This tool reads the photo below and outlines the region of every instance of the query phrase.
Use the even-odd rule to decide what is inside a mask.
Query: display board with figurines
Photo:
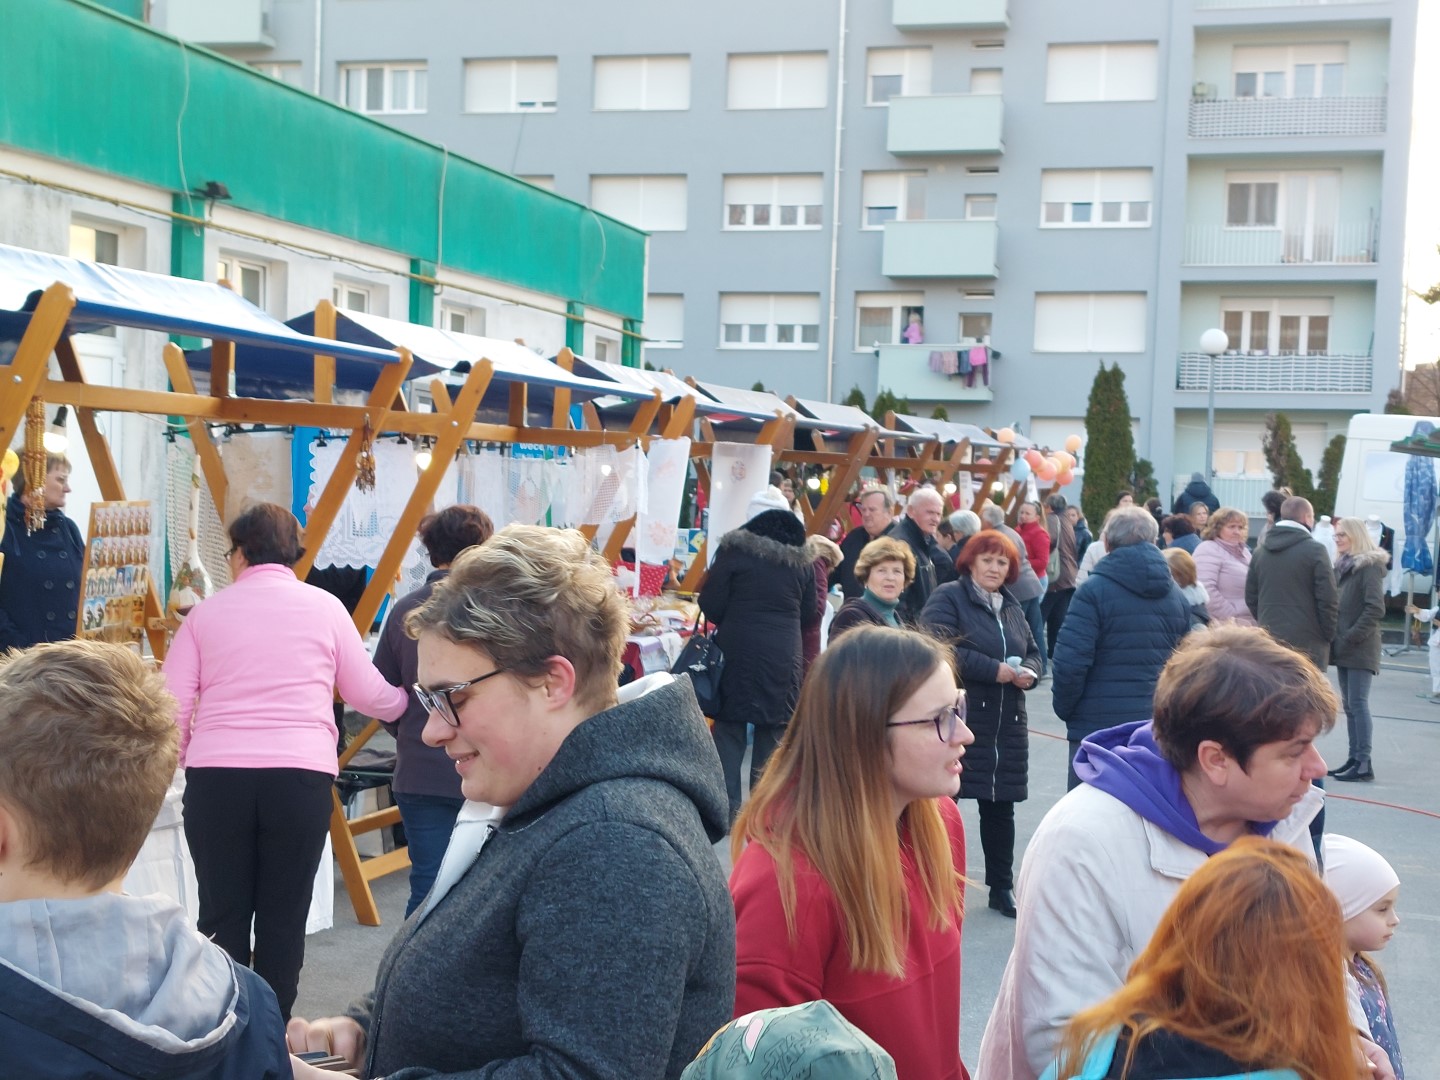
[[[82,601],[78,616],[77,634],[81,637],[119,643],[138,642],[144,634],[144,604],[150,579],[149,562],[151,548],[152,512],[149,501],[117,501],[96,503],[92,505],[84,565]]]

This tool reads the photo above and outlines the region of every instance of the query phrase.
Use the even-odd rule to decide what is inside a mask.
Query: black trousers
[[[976,800],[979,812],[981,845],[985,861],[985,884],[992,889],[1012,889],[1014,884],[1013,875],[1015,839],[1016,835],[1014,801]]]
[[[1073,588],[1051,590],[1044,595],[1041,606],[1045,625],[1047,644],[1047,656],[1053,659],[1056,639],[1066,616],[1075,591]]]
[[[199,893],[199,928],[239,964],[252,967],[275,991],[283,1017],[288,1021],[296,997],[305,948],[305,924],[331,812],[333,778],[325,772],[289,768],[187,768],[183,810],[185,835],[195,864]],[[251,945],[252,921],[254,932],[253,964]]]
[[[732,823],[738,813],[742,802],[742,783],[741,770],[747,742],[747,724],[717,722],[712,731],[724,774]],[[753,790],[763,772],[764,768],[785,730],[783,725],[755,724],[754,729],[753,748],[750,775],[750,790]]]

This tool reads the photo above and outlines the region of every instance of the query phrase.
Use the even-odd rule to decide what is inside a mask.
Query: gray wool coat
[[[1332,568],[1325,548],[1304,529],[1279,524],[1268,531],[1254,553],[1246,578],[1246,605],[1262,627],[1281,642],[1307,655],[1321,671],[1328,667],[1330,647],[1337,633],[1338,597]]]
[[[725,835],[729,814],[721,764],[687,678],[681,677],[582,722],[506,816],[475,862],[422,922],[419,911],[406,922],[381,959],[374,991],[348,1010],[367,1032],[367,1059],[362,1076],[409,1080],[438,1075],[473,1080],[571,1080],[674,1080],[734,1009],[736,924],[726,881],[711,845]]]
[[[1381,652],[1381,620],[1384,614],[1384,579],[1388,564],[1388,554],[1381,549],[1352,556],[1348,566],[1342,557],[1335,569],[1338,594],[1337,632],[1331,649],[1331,661],[1335,666],[1367,671],[1378,675]]]

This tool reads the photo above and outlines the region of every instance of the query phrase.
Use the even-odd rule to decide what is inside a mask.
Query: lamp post
[[[1199,343],[1202,351],[1209,357],[1208,366],[1208,377],[1205,476],[1207,481],[1213,479],[1213,451],[1215,416],[1215,370],[1216,358],[1228,348],[1228,337],[1222,329],[1212,328],[1202,332]]]

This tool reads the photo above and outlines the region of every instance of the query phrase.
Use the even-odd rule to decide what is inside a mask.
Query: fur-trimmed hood
[[[1370,566],[1378,566],[1383,570],[1388,568],[1389,554],[1381,548],[1376,550],[1350,554],[1350,564],[1342,570],[1340,566],[1340,560],[1337,559],[1336,569],[1337,575],[1362,570]]]
[[[812,556],[808,554],[802,540],[799,544],[792,545],[760,535],[743,527],[725,534],[721,540],[721,547],[729,547],[758,559],[784,566],[803,568],[810,567],[813,562]]]

